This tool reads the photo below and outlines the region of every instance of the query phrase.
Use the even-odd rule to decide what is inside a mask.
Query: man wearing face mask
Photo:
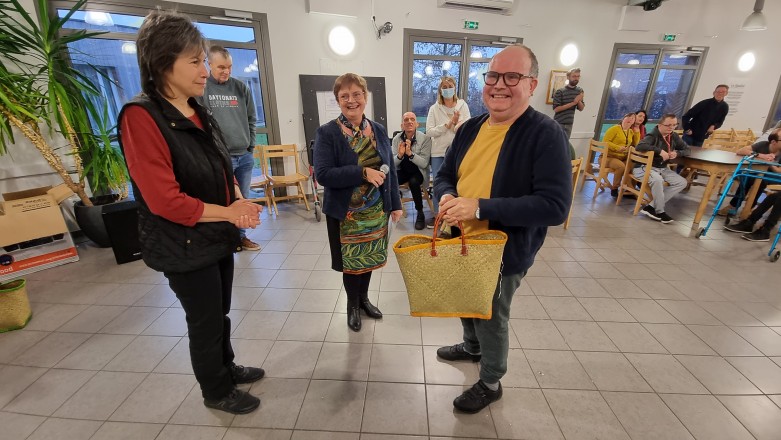
[[[575,109],[581,111],[585,108],[585,104],[583,100],[584,92],[578,85],[581,74],[580,68],[574,68],[567,72],[567,78],[568,82],[566,86],[555,91],[553,99],[554,120],[560,124],[567,134],[568,139],[571,135],[574,120]]]
[[[403,118],[401,126],[402,131],[392,139],[392,149],[396,154],[394,158],[399,184],[408,183],[417,214],[415,220],[414,226],[416,230],[424,230],[426,223],[425,216],[423,212],[422,195],[423,182],[427,182],[428,167],[431,151],[431,137],[417,130],[418,124],[416,115],[412,112],[403,113]]]

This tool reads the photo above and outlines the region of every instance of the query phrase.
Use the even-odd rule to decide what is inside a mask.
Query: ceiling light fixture
[[[764,4],[764,0],[756,0],[754,7],[754,12],[749,15],[743,22],[739,30],[748,31],[762,31],[767,29],[767,22],[765,17],[762,12]]]

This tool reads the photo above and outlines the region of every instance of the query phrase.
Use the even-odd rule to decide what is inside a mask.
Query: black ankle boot
[[[348,307],[347,312],[347,319],[348,327],[352,330],[356,332],[361,331],[361,322],[360,309],[357,305],[353,307]]]
[[[418,210],[414,224],[414,229],[419,230],[425,229],[426,225],[424,212],[422,210]]]
[[[363,309],[367,316],[376,319],[381,319],[383,316],[382,312],[374,305],[370,302],[368,298],[365,298],[360,301],[360,308]]]

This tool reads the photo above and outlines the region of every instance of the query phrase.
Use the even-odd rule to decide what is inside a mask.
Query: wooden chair
[[[310,177],[300,173],[299,155],[295,144],[288,144],[286,145],[269,145],[261,146],[262,154],[262,166],[264,170],[271,171],[269,161],[274,158],[293,158],[295,168],[287,174],[283,175],[268,174],[269,184],[269,194],[273,208],[278,214],[277,201],[286,200],[302,200],[308,212],[310,209],[303,185]],[[277,196],[273,193],[274,188],[279,187],[287,187],[292,186],[297,187],[297,194],[293,195]]]
[[[572,196],[573,196],[569,212],[566,220],[563,226],[565,230],[568,229],[569,224],[571,217],[572,212],[572,208],[574,205],[574,199],[580,177],[580,171],[583,160],[583,157],[576,158],[578,159],[571,160],[572,172]]]
[[[427,188],[422,188],[422,198],[428,205],[432,213],[434,212],[434,208],[432,200],[428,193]],[[406,217],[407,215],[405,204],[414,201],[410,194],[410,197],[401,197],[402,211],[403,216]],[[407,183],[399,185],[399,190],[402,194],[406,191],[410,191],[408,184]]]
[[[730,151],[734,152],[746,145],[746,141],[735,141],[715,140],[709,138],[704,141],[702,147],[706,149],[714,149],[726,151]]]
[[[271,210],[270,214],[274,214],[275,206],[272,205],[271,198],[270,180],[266,174],[267,171],[266,162],[263,157],[262,145],[256,145],[253,151],[253,158],[261,173],[259,176],[253,176],[250,183],[250,190],[262,190],[265,196],[261,198],[248,198],[248,200],[257,203],[266,203],[267,208]]]
[[[643,203],[650,203],[653,199],[648,182],[652,168],[654,153],[653,151],[639,152],[633,147],[631,147],[627,158],[626,166],[626,170],[623,176],[616,203],[619,205],[625,192],[629,192],[635,195],[637,200],[634,208],[633,215],[637,215]],[[633,170],[636,165],[645,165],[645,172],[642,179],[637,179],[634,175]],[[636,183],[640,184],[640,188],[636,189]]]
[[[733,141],[734,133],[733,135],[734,130],[730,129],[728,130],[714,130],[708,138],[709,140],[728,141]]]
[[[595,198],[599,192],[611,187],[612,185],[608,179],[608,174],[615,171],[607,166],[608,154],[608,147],[606,143],[591,139],[589,143],[589,149],[586,158],[586,163],[580,190],[582,190],[587,180],[593,180],[596,184],[595,189],[592,197]],[[599,153],[598,168],[594,168],[594,164],[597,160],[596,157]]]

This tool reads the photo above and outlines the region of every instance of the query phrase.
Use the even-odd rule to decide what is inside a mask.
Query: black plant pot
[[[111,247],[111,242],[104,223],[103,212],[104,205],[110,204],[118,200],[118,195],[104,195],[90,198],[94,206],[86,206],[80,201],[74,203],[74,213],[78,224],[82,232],[91,240],[100,247]]]

